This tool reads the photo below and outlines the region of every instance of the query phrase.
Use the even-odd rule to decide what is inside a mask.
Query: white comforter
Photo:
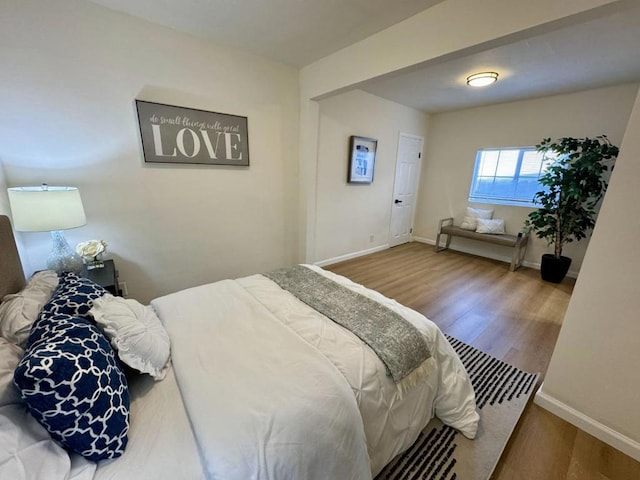
[[[478,420],[472,388],[463,366],[440,331],[423,316],[348,280],[315,267],[310,267],[344,285],[379,301],[403,315],[423,333],[433,356],[431,372],[410,389],[397,385],[386,374],[385,367],[375,354],[354,335],[308,307],[261,275],[223,281],[186,290],[156,299],[152,303],[171,336],[174,370],[208,475],[215,479],[368,479],[377,473],[396,454],[410,446],[434,413],[469,437],[475,436]]]
[[[316,350],[283,325],[236,282],[230,280],[194,288],[152,302],[172,338],[173,364],[184,402],[202,454],[205,468],[211,478],[228,480],[271,479],[364,479],[371,475],[362,424],[354,396],[335,368]]]

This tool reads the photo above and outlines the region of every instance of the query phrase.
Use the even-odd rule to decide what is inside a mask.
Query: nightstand
[[[118,281],[118,273],[113,260],[109,259],[103,262],[104,266],[101,268],[96,268],[89,270],[86,269],[86,265],[82,270],[81,275],[91,280],[101,286],[114,295],[122,296],[122,292],[119,288]]]

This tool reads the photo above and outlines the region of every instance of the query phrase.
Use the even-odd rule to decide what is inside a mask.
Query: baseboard
[[[484,250],[456,246],[454,247],[450,247],[451,250],[473,255],[480,256],[508,263],[511,264],[511,256],[500,255],[493,252],[489,252]],[[414,236],[411,240],[431,245],[435,245],[435,240],[427,238]],[[522,266],[538,270],[540,270],[540,262],[531,262],[524,259]],[[571,269],[567,274],[568,277],[573,278],[577,278],[579,271]]]
[[[365,250],[343,255],[336,257],[314,262],[314,266],[315,265],[322,267],[336,263],[348,260],[366,255],[391,248],[388,244],[385,244]]]
[[[640,443],[620,433],[584,414],[576,410],[544,392],[543,391],[544,382],[538,390],[535,396],[534,401],[536,404],[575,426],[634,459],[640,462]]]
[[[435,245],[435,240],[422,237],[414,236],[411,237],[412,241],[416,241],[422,243],[430,244],[431,245]]]

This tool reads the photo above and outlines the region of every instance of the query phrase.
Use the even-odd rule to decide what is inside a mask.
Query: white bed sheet
[[[150,375],[136,374],[130,375],[129,390],[131,400],[129,440],[125,452],[120,458],[99,462],[94,480],[197,480],[206,478],[203,470],[197,445],[181,397],[172,367],[163,380],[156,383]]]

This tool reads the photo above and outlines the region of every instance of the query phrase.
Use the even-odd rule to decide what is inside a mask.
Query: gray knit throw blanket
[[[390,376],[397,383],[426,361],[431,356],[423,336],[411,323],[395,312],[375,301],[351,290],[312,270],[301,265],[297,265],[263,274],[306,304],[355,334],[374,351],[385,365]]]

